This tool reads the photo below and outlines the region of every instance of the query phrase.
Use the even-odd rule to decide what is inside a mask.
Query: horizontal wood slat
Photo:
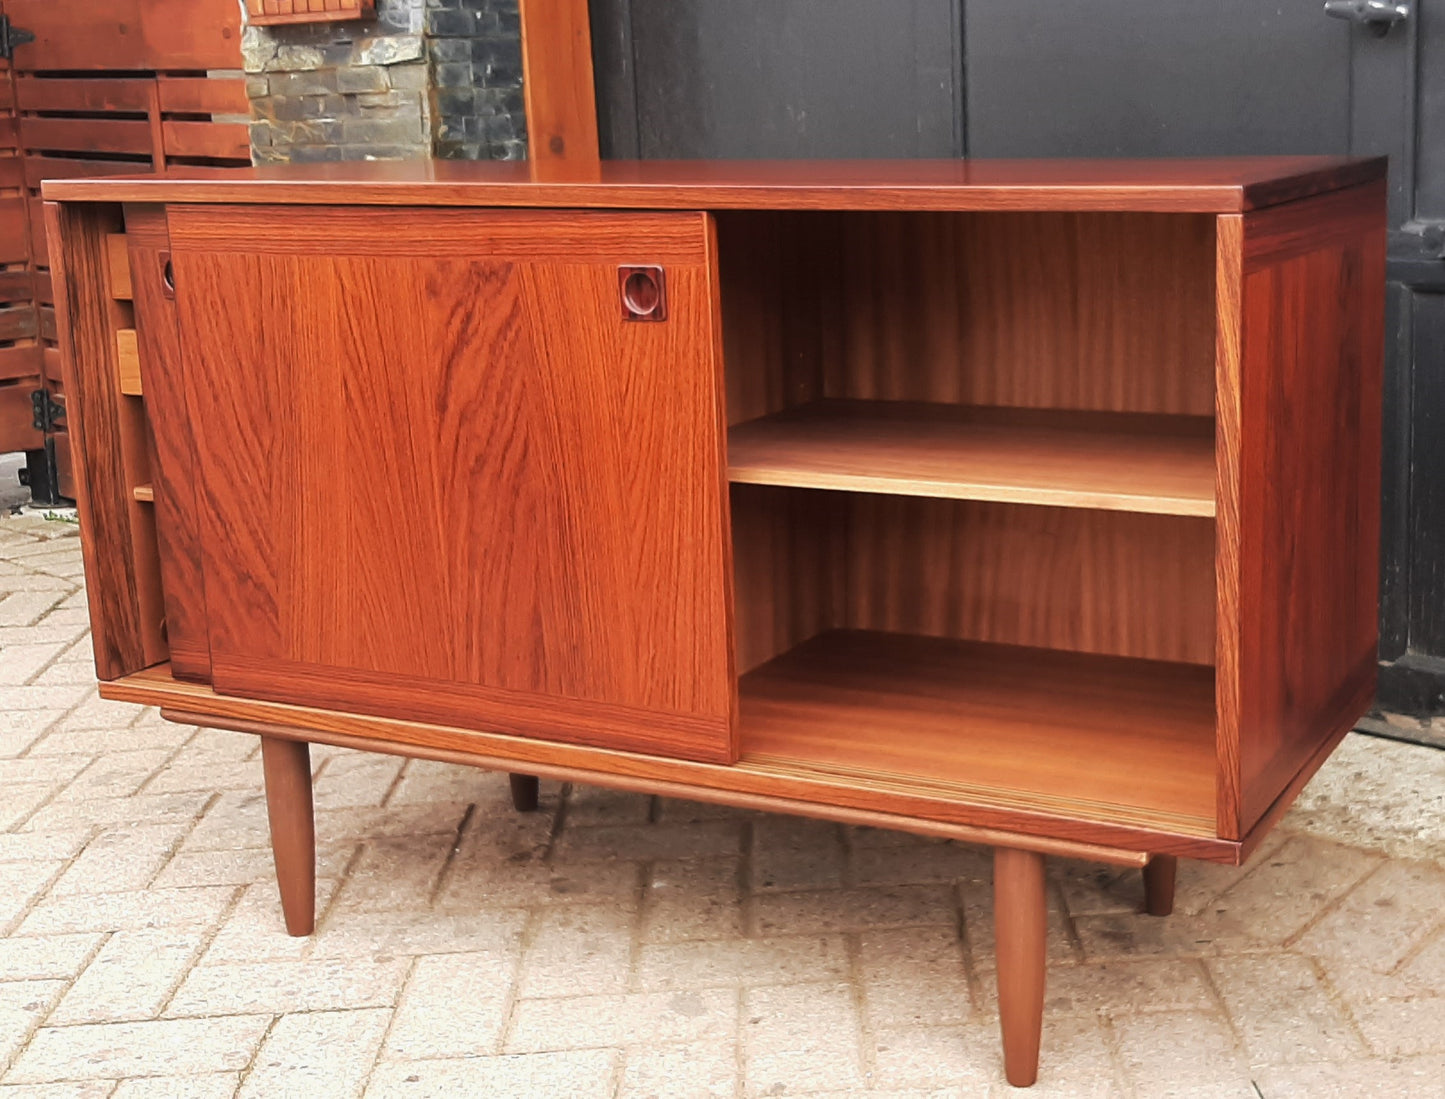
[[[110,78],[88,79],[47,78],[19,75],[16,79],[16,100],[19,110],[27,112],[123,112],[144,114],[149,110],[152,80],[147,78]]]
[[[39,324],[35,306],[29,303],[0,308],[0,341],[6,341],[35,338],[38,334]]]
[[[42,363],[42,350],[39,345],[31,344],[17,347],[0,348],[0,381],[33,376],[37,378],[37,385]]]
[[[160,106],[163,112],[172,113],[229,114],[248,115],[250,109],[244,79],[161,76],[158,80]]]
[[[37,151],[94,152],[150,154],[154,148],[150,124],[143,120],[44,118],[27,117],[20,120],[20,137],[24,148]]]
[[[245,159],[250,156],[249,124],[241,123],[219,123],[200,121],[164,121],[163,126],[163,142],[165,155],[169,158]]]
[[[30,302],[34,295],[33,277],[29,271],[21,268],[0,272],[0,303]]]

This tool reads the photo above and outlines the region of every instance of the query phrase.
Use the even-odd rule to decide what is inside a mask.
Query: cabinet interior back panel
[[[1214,227],[1209,216],[1123,213],[739,213],[717,214],[730,423],[735,423],[826,397],[1046,408],[1212,415],[1214,407]]]
[[[1214,533],[1211,519],[1091,510],[735,485],[732,494],[738,669],[743,672],[830,628],[876,630],[1208,665],[1214,663]]]

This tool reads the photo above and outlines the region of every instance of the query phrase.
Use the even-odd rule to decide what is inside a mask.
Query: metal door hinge
[[[35,430],[48,433],[61,426],[65,415],[65,406],[55,401],[48,390],[41,389],[33,392],[31,396],[33,415],[32,422]]]
[[[15,47],[34,42],[36,37],[33,32],[16,27],[12,24],[8,16],[0,15],[0,58],[9,61],[13,60]]]
[[[1327,16],[1351,21],[1368,27],[1376,36],[1383,37],[1393,25],[1409,18],[1411,11],[1409,4],[1398,0],[1325,0],[1324,11]]]

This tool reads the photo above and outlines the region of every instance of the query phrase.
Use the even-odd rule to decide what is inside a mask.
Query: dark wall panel
[[[968,110],[967,151],[972,156],[1117,156],[1344,153],[1350,147],[1350,26],[1323,15],[1321,0],[1205,0],[1195,3],[1162,3],[1158,0],[1108,0],[1032,5],[1013,0],[967,0],[964,31]]]
[[[954,0],[645,0],[593,0],[592,14],[604,156],[660,158],[936,157],[959,154],[959,26]]]

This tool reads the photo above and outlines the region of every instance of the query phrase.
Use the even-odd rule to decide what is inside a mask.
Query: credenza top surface
[[[524,162],[405,161],[266,166],[243,169],[174,168],[164,173],[45,181],[42,190],[46,200],[157,203],[239,203],[687,209],[948,210],[956,211],[1025,210],[1239,213],[1385,178],[1385,158],[1305,157],[1237,157],[1192,159],[1102,160],[605,161],[590,169],[551,169],[541,178]]]

